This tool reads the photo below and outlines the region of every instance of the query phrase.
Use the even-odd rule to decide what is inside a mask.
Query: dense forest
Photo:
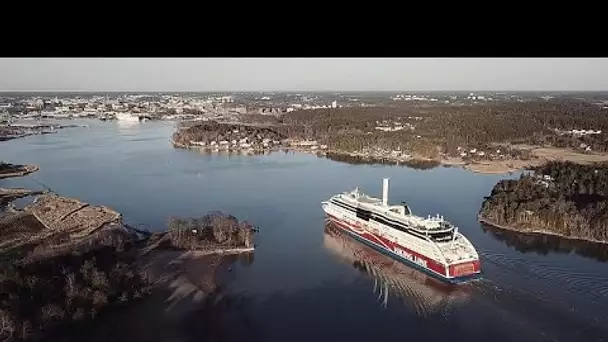
[[[596,105],[579,101],[569,100],[556,102],[546,101],[539,102],[462,105],[437,104],[430,105],[405,104],[400,106],[382,107],[356,107],[294,111],[279,118],[263,117],[264,122],[268,124],[273,123],[278,131],[291,138],[312,139],[328,145],[332,151],[359,151],[367,148],[398,149],[433,158],[442,153],[453,156],[459,155],[458,147],[480,149],[488,152],[496,150],[495,143],[509,144],[514,143],[541,144],[554,146],[579,148],[584,143],[594,151],[608,152],[608,111]],[[580,136],[556,134],[555,129],[563,130],[601,130],[600,134]],[[380,131],[377,126],[394,127],[400,126],[405,129],[394,131]]]
[[[78,248],[65,252],[58,253],[46,245],[46,241],[35,246],[25,246],[18,248],[32,253],[18,253],[22,251],[4,250],[0,264],[0,341],[39,339],[45,337],[66,327],[68,323],[80,322],[92,319],[111,304],[124,303],[141,297],[148,292],[148,287],[139,275],[133,265],[134,260],[133,245],[121,234],[108,233],[98,239],[96,244],[82,244]],[[39,255],[41,249],[49,250],[45,258],[28,258],[34,251]],[[22,229],[12,229],[11,234],[28,234]]]
[[[566,162],[551,162],[534,169],[528,174],[524,174],[517,180],[502,180],[495,185],[489,197],[485,198],[480,211],[480,218],[492,224],[509,227],[524,232],[542,231],[573,238],[608,242],[608,164],[583,165]]]
[[[238,142],[245,139],[249,143],[261,142],[263,139],[278,140],[286,139],[285,137],[273,129],[259,126],[251,126],[220,123],[214,121],[211,121],[200,124],[196,124],[189,127],[185,127],[175,132],[173,136],[173,140],[178,143],[188,145],[192,142],[203,142],[207,143],[225,141],[230,142],[234,140]]]
[[[529,150],[515,146],[522,144],[550,147],[572,148],[583,153],[608,152],[608,111],[596,105],[574,100],[518,102],[467,105],[439,104],[419,104],[413,103],[388,106],[332,108],[294,111],[279,117],[266,115],[250,114],[242,116],[243,125],[208,122],[180,129],[172,136],[176,143],[187,145],[197,142],[202,145],[224,141],[240,147],[256,147],[264,140],[279,141],[286,139],[315,141],[334,157],[339,156],[357,158],[351,154],[361,154],[376,159],[372,161],[352,160],[348,162],[389,162],[397,157],[401,159],[428,159],[439,160],[448,157],[460,158],[467,161],[502,160],[529,160],[535,157]],[[387,161],[379,160],[377,156],[387,156]],[[574,134],[573,129],[586,132]]]

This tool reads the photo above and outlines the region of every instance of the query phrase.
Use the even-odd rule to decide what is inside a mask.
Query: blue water
[[[260,227],[254,261],[249,267],[238,266],[227,291],[247,299],[238,319],[247,322],[247,339],[260,341],[331,340],[368,341],[384,338],[435,341],[450,339],[466,341],[489,339],[496,341],[601,341],[607,337],[608,264],[573,253],[522,253],[483,229],[475,219],[481,203],[498,180],[519,175],[480,175],[458,168],[437,168],[430,170],[414,170],[403,167],[351,165],[309,155],[278,152],[265,156],[237,156],[205,155],[195,151],[174,149],[168,141],[176,126],[171,121],[122,124],[114,122],[82,121],[91,127],[66,129],[56,134],[30,137],[0,143],[0,159],[16,163],[40,165],[40,171],[28,177],[0,181],[0,187],[21,186],[40,189],[43,183],[62,195],[76,197],[90,203],[107,205],[122,213],[128,223],[162,231],[171,216],[201,216],[212,210],[225,211]],[[387,306],[378,305],[378,294],[373,292],[374,278],[359,271],[325,245],[324,218],[319,203],[333,194],[359,186],[362,191],[379,196],[383,177],[390,177],[389,202],[407,201],[415,213],[422,215],[440,213],[457,225],[478,249],[482,259],[484,280],[467,286],[468,300],[449,311],[423,316],[403,304],[409,300],[407,295],[391,294]],[[421,275],[412,282],[427,286]]]

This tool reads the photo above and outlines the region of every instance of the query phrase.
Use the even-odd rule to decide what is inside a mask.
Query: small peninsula
[[[133,228],[123,222],[121,214],[108,207],[88,204],[75,199],[48,193],[36,196],[32,203],[19,210],[0,211],[0,340],[51,340],[57,336],[63,336],[110,310],[136,304],[149,296],[166,301],[177,297],[181,288],[187,287],[204,297],[213,294],[216,288],[216,273],[224,261],[223,255],[253,251],[253,226],[234,217],[220,212],[212,212],[200,218],[181,219],[171,218],[167,231],[154,233]],[[15,197],[36,193],[14,188]]]
[[[539,233],[595,242],[608,243],[608,165],[604,163],[586,165],[569,162],[560,162],[554,161],[532,169],[530,173],[522,174],[518,180],[501,180],[493,188],[490,195],[484,199],[479,215],[479,221],[500,228],[526,233]]]
[[[0,121],[0,142],[5,141],[22,138],[34,135],[42,135],[55,133],[61,129],[77,127],[88,127],[85,125],[64,125],[56,123],[45,123],[29,124],[1,123]]]
[[[34,165],[20,165],[12,164],[4,162],[0,162],[0,179],[17,177],[21,177],[35,172],[39,170],[38,166]]]

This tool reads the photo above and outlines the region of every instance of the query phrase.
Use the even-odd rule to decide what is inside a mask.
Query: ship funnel
[[[382,202],[384,206],[387,206],[388,204],[388,192],[389,182],[389,178],[384,178],[383,181],[383,185]]]

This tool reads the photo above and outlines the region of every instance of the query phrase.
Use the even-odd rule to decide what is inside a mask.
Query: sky
[[[569,59],[565,58],[520,58],[506,59],[451,58],[221,58],[0,58],[0,91],[474,91],[497,91],[501,90],[520,91],[581,91],[608,90],[608,58]]]

